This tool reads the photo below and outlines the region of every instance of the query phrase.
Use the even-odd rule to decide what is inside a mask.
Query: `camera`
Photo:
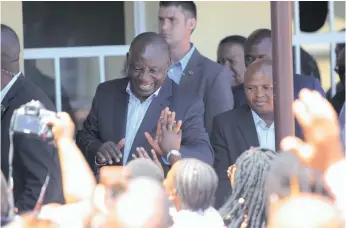
[[[55,117],[57,116],[56,112],[51,111],[47,110],[41,102],[32,100],[26,104],[22,105],[21,107],[15,110],[12,116],[11,121],[10,130],[14,133],[25,134],[35,136],[45,140],[53,140],[53,135],[51,127],[47,125],[44,121],[45,118],[53,116]]]

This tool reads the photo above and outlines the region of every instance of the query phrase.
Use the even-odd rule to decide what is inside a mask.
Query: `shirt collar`
[[[136,97],[138,99],[134,94],[131,89],[130,82],[127,84],[126,91],[131,97]],[[154,97],[158,96],[159,92],[161,88],[161,87],[157,89],[149,98],[150,100],[150,98],[154,98]]]
[[[190,59],[196,48],[195,47],[193,43],[190,43],[191,48],[190,49],[188,53],[178,62],[174,64],[173,65],[173,66],[179,64],[180,64],[182,71],[184,71]]]
[[[16,81],[21,74],[21,72],[20,72],[16,74],[10,81],[1,91],[1,101],[2,101],[8,92]]]
[[[266,127],[266,123],[265,122],[255,111],[251,110],[251,111],[255,125],[261,124]],[[273,128],[274,126],[274,122],[273,122],[269,128]]]

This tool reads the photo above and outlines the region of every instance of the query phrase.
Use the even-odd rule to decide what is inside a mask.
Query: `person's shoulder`
[[[225,122],[232,123],[237,121],[238,119],[239,121],[239,116],[245,115],[243,114],[249,109],[247,104],[238,108],[226,111],[217,115],[214,117],[214,121],[219,122]]]
[[[125,78],[115,79],[109,80],[99,84],[98,89],[99,90],[112,90],[112,91],[123,88],[124,86],[126,89],[127,83],[128,85],[129,80],[126,76]]]
[[[216,62],[198,52],[199,59],[200,63],[204,69],[208,69],[209,74],[206,76],[211,77],[215,77],[221,73],[222,72],[227,72],[231,73],[227,68],[220,64],[219,64]],[[197,48],[196,51],[198,51]]]
[[[316,80],[317,82],[318,80],[318,79],[312,76],[308,76],[300,74],[294,74],[294,82],[297,83],[310,84],[314,84]]]
[[[32,100],[37,100],[41,102],[45,107],[46,108],[50,110],[55,110],[54,104],[53,103],[46,93],[38,86],[29,79],[24,76],[19,76],[24,78],[22,79],[24,82],[21,93],[22,97],[28,102]]]

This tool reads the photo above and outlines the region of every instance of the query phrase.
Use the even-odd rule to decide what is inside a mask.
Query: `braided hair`
[[[232,194],[225,204],[221,207],[219,211],[226,224],[233,228],[246,227],[264,228],[266,224],[266,196],[265,192],[266,182],[266,177],[272,161],[277,154],[273,151],[268,149],[252,148],[243,153],[237,160],[235,164],[236,168],[235,177],[235,185]]]
[[[218,179],[217,175],[214,170],[211,166],[199,160],[195,159],[184,159],[179,162],[176,173],[174,181],[177,194],[181,202],[182,208],[186,210],[197,211],[203,211],[213,205],[214,200],[216,191],[218,184]]]

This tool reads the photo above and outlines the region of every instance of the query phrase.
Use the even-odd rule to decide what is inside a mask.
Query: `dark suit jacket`
[[[315,90],[321,93],[322,96],[325,97],[325,93],[323,89],[321,87],[319,80],[314,77],[309,76],[305,76],[297,74],[294,74],[293,82],[294,84],[294,100],[299,98],[298,97],[299,93],[301,89],[306,88],[311,90]],[[241,107],[248,104],[244,89],[243,84],[233,88],[233,90],[235,101],[235,109]],[[303,138],[303,134],[296,119],[295,120],[295,135],[300,138]]]
[[[345,100],[345,88],[342,88],[338,91],[337,92],[334,97],[333,97],[329,100],[332,105],[334,109],[337,113],[339,115],[344,104]]]
[[[148,132],[154,135],[156,131],[156,127],[162,110],[167,107],[176,112],[176,120],[183,120],[182,131],[182,146],[180,150],[183,157],[197,158],[213,165],[213,152],[208,135],[205,130],[203,122],[204,106],[201,99],[191,99],[187,97],[182,93],[178,92],[179,86],[167,77],[157,97],[151,103],[139,128],[131,148],[131,154],[135,152],[136,147],[142,146],[149,152],[151,148],[144,135],[144,132]],[[123,78],[109,81],[100,84],[97,89],[90,112],[81,130],[77,134],[77,143],[82,151],[85,155],[91,167],[94,167],[95,156],[99,148],[104,142],[111,141],[118,143],[121,139],[125,137],[127,112],[129,96],[126,91],[126,87],[129,82],[129,78]],[[121,161],[116,165],[122,165]],[[130,154],[128,162],[132,157]]]
[[[228,167],[235,163],[238,157],[245,151],[252,147],[258,147],[259,145],[258,137],[251,110],[247,104],[239,108],[222,113],[214,118],[213,131],[211,137],[211,141],[215,154],[214,168],[219,178],[219,184],[216,196],[216,207],[220,207],[224,203],[231,193],[231,186],[227,174]],[[300,127],[296,124],[296,130],[300,131]]]
[[[204,118],[207,131],[210,135],[212,128],[213,118],[218,114],[233,109],[234,104],[234,100],[232,92],[232,72],[228,69],[221,65],[216,63],[202,55],[196,49],[192,55],[185,69],[179,85],[181,90],[182,91],[192,97],[199,97],[204,100],[205,110],[205,116]]]
[[[298,95],[301,89],[306,88],[311,90],[315,90],[319,92],[325,97],[325,93],[323,89],[321,87],[319,80],[314,77],[309,76],[305,76],[297,74],[294,74],[293,80],[294,86],[294,100],[298,98]],[[233,89],[233,93],[235,94],[234,98],[235,100],[235,104],[234,108],[237,108],[242,106],[245,104],[247,104],[247,100],[243,86],[244,85],[241,85],[234,88]]]
[[[33,209],[39,196],[42,186],[49,170],[50,176],[50,181],[46,192],[45,203],[53,202],[62,203],[64,202],[61,179],[61,172],[58,155],[55,147],[49,146],[46,142],[26,136],[16,135],[14,139],[13,178],[14,182],[14,191],[15,205],[20,212]],[[29,80],[23,76],[20,76],[3,99],[2,104],[6,110],[2,112],[1,119],[1,168],[7,180],[9,165],[8,159],[10,142],[9,139],[9,130],[11,118],[14,111],[16,109],[32,100],[39,100],[48,110],[54,110],[54,106],[47,96],[35,85]]]

